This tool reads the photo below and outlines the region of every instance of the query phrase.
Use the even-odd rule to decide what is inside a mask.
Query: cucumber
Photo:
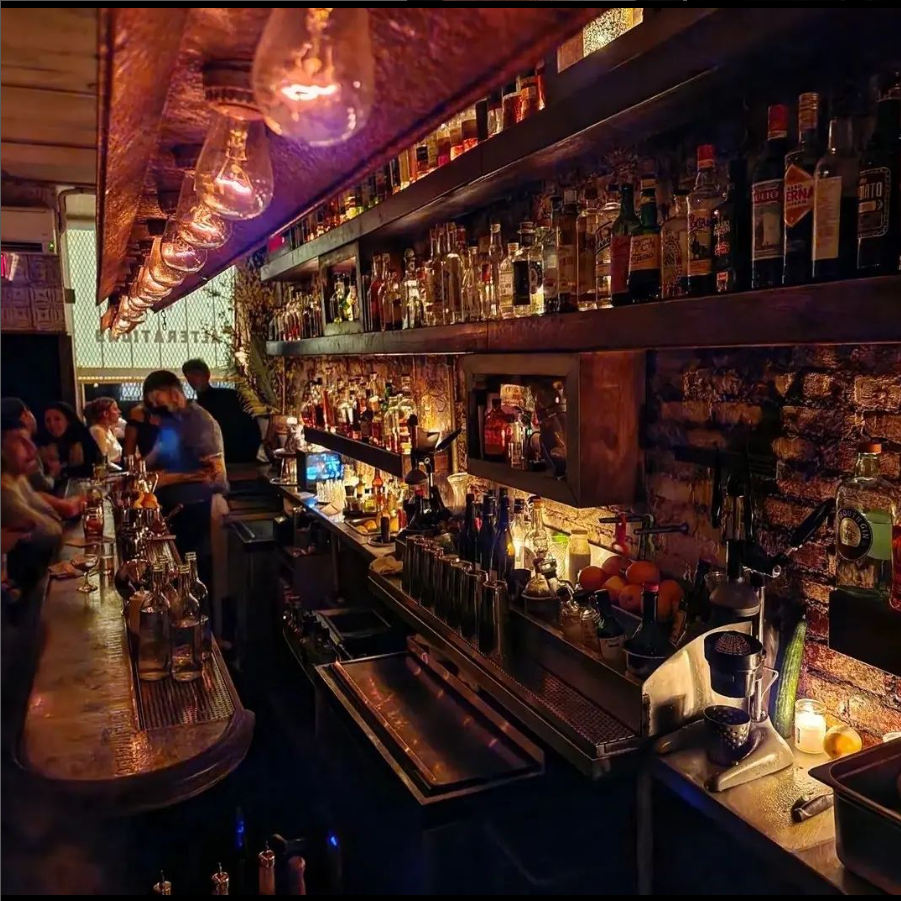
[[[806,619],[802,617],[797,624],[785,651],[773,719],[774,728],[784,738],[788,739],[792,735],[794,719],[794,709],[797,693],[807,627]]]

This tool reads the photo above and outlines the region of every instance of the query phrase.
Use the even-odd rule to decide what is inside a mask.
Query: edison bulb
[[[345,141],[362,128],[368,119],[374,99],[374,60],[371,43],[368,12],[366,8],[287,8],[273,8],[258,46],[253,63],[252,80],[255,97],[268,126],[276,133],[316,146],[328,146]]]
[[[172,288],[160,284],[153,278],[148,269],[146,261],[140,271],[136,280],[136,287],[139,294],[155,300],[165,297],[171,293]]]
[[[142,303],[131,297],[124,297],[120,303],[118,312],[118,316],[122,319],[131,322],[143,322],[146,309],[151,305]]]
[[[207,260],[207,251],[193,246],[184,239],[178,232],[175,224],[170,222],[167,228],[160,245],[160,254],[163,261],[169,268],[185,273],[196,273],[204,266]]]
[[[182,284],[186,277],[186,273],[171,267],[163,260],[161,253],[161,237],[156,237],[147,262],[147,271],[154,282],[164,287],[174,288]]]
[[[232,229],[231,223],[216,213],[198,199],[194,185],[194,172],[187,172],[184,177],[176,210],[173,219],[174,228],[183,240],[193,247],[204,250],[216,249],[224,245],[231,237]]]
[[[273,178],[265,125],[260,118],[238,118],[214,111],[212,121],[199,157],[195,177],[195,190],[200,201],[223,218],[231,220],[246,220],[258,217],[268,206],[273,196]]]

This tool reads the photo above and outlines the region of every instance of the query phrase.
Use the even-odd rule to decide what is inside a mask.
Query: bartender
[[[173,372],[160,370],[150,374],[143,383],[144,407],[159,419],[159,431],[156,442],[147,459],[148,468],[158,471],[160,475],[156,494],[165,513],[181,505],[181,509],[169,520],[177,548],[182,557],[189,551],[196,552],[202,579],[209,582],[211,577],[210,554],[210,531],[211,505],[213,497],[228,490],[221,430],[211,415],[196,403],[189,403],[180,380]]]

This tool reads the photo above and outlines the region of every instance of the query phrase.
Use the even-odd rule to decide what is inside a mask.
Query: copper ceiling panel
[[[210,277],[263,244],[267,239],[334,192],[361,179],[364,173],[437,126],[449,113],[480,97],[507,77],[535,63],[605,7],[566,7],[537,4],[525,7],[370,7],[376,70],[376,104],[366,129],[341,146],[315,149],[270,135],[276,194],[268,210],[258,219],[237,225],[228,246],[211,255],[203,276]],[[270,8],[165,8],[106,8],[102,9],[100,171],[98,301],[115,291],[125,275],[127,246],[146,236],[146,219],[160,216],[155,190],[177,190],[181,178],[171,150],[179,144],[202,144],[209,116],[203,97],[201,69],[211,59],[251,58]],[[199,280],[194,277],[166,300],[171,302],[194,289]]]

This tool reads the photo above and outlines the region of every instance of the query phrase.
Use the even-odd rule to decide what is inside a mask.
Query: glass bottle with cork
[[[786,156],[784,183],[784,229],[783,284],[788,285],[804,284],[811,280],[812,270],[815,171],[820,153],[819,140],[819,94],[811,92],[800,94],[798,105],[798,122],[799,142],[797,147]]]
[[[631,235],[629,259],[628,292],[633,303],[659,300],[661,292],[660,230],[656,199],[656,178],[652,176],[642,176],[641,181],[640,223]]]

